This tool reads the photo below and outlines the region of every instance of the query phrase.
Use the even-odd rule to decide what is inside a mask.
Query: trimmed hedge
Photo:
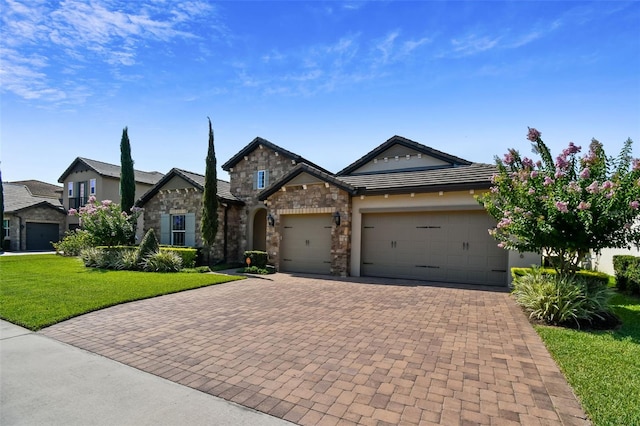
[[[268,261],[268,256],[267,252],[261,251],[245,251],[243,259],[245,259],[245,265],[249,267],[255,267],[259,269],[266,269]],[[246,259],[250,259],[248,263]]]
[[[197,254],[197,249],[193,248],[175,247],[164,247],[160,246],[160,252],[171,252],[179,256],[182,260],[182,266],[185,268],[194,268],[196,264]]]
[[[607,286],[609,281],[609,275],[601,272],[588,270],[578,270],[575,274],[576,276],[585,278],[592,282],[597,283],[603,286]],[[534,270],[531,268],[513,267],[515,268],[511,268],[511,274],[514,279],[530,274]],[[556,270],[552,268],[540,268],[540,272],[544,275],[552,276],[557,274]]]
[[[628,292],[634,294],[640,294],[640,257],[628,255],[615,255],[613,258],[613,263],[616,281],[616,287],[621,291]]]

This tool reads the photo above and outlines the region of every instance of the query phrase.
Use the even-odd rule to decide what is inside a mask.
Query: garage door
[[[331,270],[331,238],[332,226],[331,215],[326,214],[316,215],[282,215],[282,232],[281,263],[280,267],[281,271],[294,272],[329,274]]]
[[[50,242],[59,242],[59,224],[28,222],[27,221],[26,225],[26,250],[33,251],[49,251],[54,249]]]
[[[363,214],[361,274],[369,276],[410,278],[424,280],[506,286],[507,252],[497,247],[497,243],[486,231],[496,224],[485,212],[419,212],[421,213]]]

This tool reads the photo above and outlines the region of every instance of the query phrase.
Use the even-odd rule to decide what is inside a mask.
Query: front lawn
[[[584,408],[595,425],[640,425],[640,299],[618,294],[611,300],[615,311],[621,318],[624,324],[616,331],[585,331],[545,326],[535,327],[547,347],[560,366],[567,379],[580,399]]]
[[[78,258],[49,255],[9,256],[0,256],[0,318],[35,331],[45,327],[82,314],[126,302],[242,279],[242,277],[213,274],[185,273],[157,273],[130,271],[117,271],[86,268]]]

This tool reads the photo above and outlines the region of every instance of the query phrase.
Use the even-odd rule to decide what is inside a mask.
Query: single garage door
[[[495,222],[484,212],[450,212],[372,213],[363,215],[361,275],[372,276],[408,278],[435,281],[469,283],[506,286],[507,252],[497,247],[497,243],[488,233],[488,229],[495,226]]]
[[[331,259],[330,255],[331,247],[332,219],[330,214],[307,214],[305,215],[282,215],[282,234],[281,261],[280,270],[290,272],[329,274],[331,270]]]
[[[28,222],[26,224],[26,250],[31,251],[48,251],[53,250],[52,242],[59,242],[59,224],[46,223]]]

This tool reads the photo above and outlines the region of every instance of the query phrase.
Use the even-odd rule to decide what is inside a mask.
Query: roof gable
[[[200,191],[204,191],[205,180],[205,176],[200,174],[176,168],[172,168],[169,172],[162,177],[157,183],[137,200],[136,205],[141,206],[151,199],[156,194],[166,185],[176,177],[182,179],[195,188]],[[217,196],[220,200],[231,203],[240,204],[244,204],[243,202],[232,194],[230,190],[230,183],[223,180],[217,179]]]
[[[279,180],[275,182],[259,194],[258,200],[264,201],[270,196],[275,193],[288,184],[303,185],[307,183],[311,184],[320,182],[324,182],[335,186],[353,195],[357,193],[359,189],[337,178],[331,174],[325,172],[305,163],[300,163],[286,174]]]
[[[341,176],[367,174],[383,173],[453,167],[473,164],[468,161],[421,144],[403,137],[395,135],[362,157],[340,171],[336,175]]]
[[[306,163],[326,173],[330,173],[330,172],[299,155],[280,147],[277,145],[261,137],[257,137],[242,149],[230,159],[221,166],[223,170],[228,171],[245,158],[249,154],[255,150],[260,148],[260,146],[266,147],[285,157],[290,159],[298,163]]]
[[[121,166],[81,157],[77,157],[63,173],[58,180],[58,182],[63,183],[67,177],[79,167],[92,170],[102,176],[120,179]],[[163,174],[157,171],[149,172],[137,170],[134,170],[134,175],[136,182],[149,184],[152,185],[158,182],[162,178]]]
[[[45,182],[31,179],[32,180],[13,181],[9,183],[20,185],[24,185],[28,188],[32,195],[37,196],[53,198],[57,199],[62,198],[63,187]]]

